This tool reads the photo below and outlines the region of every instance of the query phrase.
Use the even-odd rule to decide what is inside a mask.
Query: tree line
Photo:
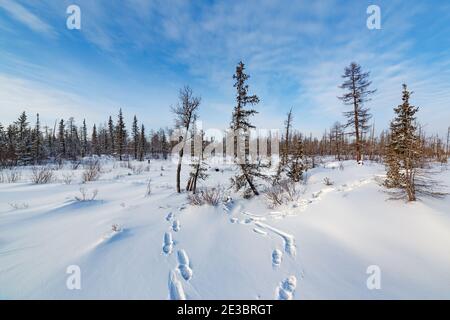
[[[81,125],[77,125],[73,117],[66,120],[61,119],[55,123],[53,128],[41,125],[39,114],[36,114],[34,123],[30,124],[29,118],[25,111],[20,114],[17,120],[5,127],[0,122],[0,167],[24,165],[34,165],[51,161],[78,160],[83,157],[104,155],[116,157],[120,160],[133,158],[142,161],[149,157],[156,158],[161,157],[167,159],[172,147],[169,137],[172,133],[172,129],[162,128],[156,131],[151,129],[147,134],[144,124],[139,124],[136,116],[134,116],[130,129],[126,127],[121,108],[116,118],[110,116],[104,124],[95,124],[88,130],[85,118]]]
[[[231,142],[234,161],[238,169],[231,182],[237,191],[242,190],[246,197],[260,194],[257,179],[269,180],[273,186],[279,186],[287,181],[296,182],[301,181],[304,171],[317,165],[318,157],[332,156],[339,161],[353,159],[362,165],[364,159],[386,163],[387,177],[384,184],[387,188],[403,190],[409,200],[414,201],[416,192],[431,190],[431,184],[422,179],[426,161],[446,162],[449,154],[450,127],[446,143],[439,136],[427,136],[415,117],[419,109],[409,104],[411,93],[405,84],[401,96],[402,104],[394,108],[394,117],[389,128],[376,135],[371,113],[367,105],[376,90],[371,87],[370,72],[365,72],[359,64],[353,62],[343,70],[343,83],[339,86],[344,92],[338,98],[349,109],[343,112],[344,123],[336,122],[320,137],[303,134],[294,128],[293,108],[288,112],[280,144],[280,160],[275,174],[269,176],[261,172],[271,164],[259,159],[253,159],[250,150],[251,139],[250,131],[255,128],[250,119],[259,112],[254,108],[259,102],[258,96],[249,93],[248,76],[243,62],[239,62],[233,76],[236,93],[229,128],[234,134]],[[34,125],[30,125],[27,114],[23,111],[17,120],[5,127],[0,124],[0,166],[10,166],[34,164],[49,161],[75,160],[94,155],[107,155],[116,157],[120,160],[131,159],[142,161],[150,157],[167,157],[175,145],[179,145],[176,179],[177,193],[182,191],[180,178],[184,153],[189,143],[200,138],[200,150],[191,149],[189,156],[194,160],[186,189],[195,193],[198,179],[207,178],[204,150],[211,141],[205,141],[204,132],[196,127],[201,100],[187,85],[179,91],[179,103],[172,110],[175,121],[175,127],[147,132],[135,115],[131,124],[127,129],[121,108],[114,120],[111,115],[105,123],[88,129],[85,120],[77,127],[74,118],[56,121],[53,128],[42,127],[37,113]],[[179,137],[176,142],[169,139],[174,135]]]

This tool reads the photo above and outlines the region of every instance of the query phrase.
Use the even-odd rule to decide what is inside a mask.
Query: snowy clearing
[[[15,183],[0,183],[0,299],[30,298],[95,299],[103,298],[175,299],[365,299],[450,298],[450,199],[425,198],[415,203],[389,201],[376,179],[385,173],[383,165],[368,162],[360,167],[352,161],[343,162],[343,171],[335,161],[309,170],[305,182],[300,183],[301,195],[298,201],[288,206],[270,209],[263,195],[247,201],[227,190],[232,199],[215,206],[190,206],[185,193],[177,194],[174,186],[175,166],[171,161],[152,160],[150,164],[133,163],[144,168],[138,170],[124,166],[117,161],[104,161],[99,180],[81,184],[82,169],[73,170],[67,166],[55,171],[56,180],[48,184],[32,184],[29,179],[32,170],[22,168],[21,179]],[[228,185],[234,168],[211,166],[207,186]],[[81,272],[81,290],[69,290],[65,284],[70,275],[65,272],[70,265],[79,265]],[[369,290],[366,283],[369,276],[367,269],[373,265],[379,266],[381,273],[381,289]],[[443,170],[439,177],[446,185],[450,185],[450,171]],[[188,169],[183,169],[182,181],[187,181]],[[332,181],[333,185],[324,185],[326,176]],[[151,191],[147,188],[151,178]]]

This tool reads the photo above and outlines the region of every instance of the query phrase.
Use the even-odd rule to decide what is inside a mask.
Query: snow
[[[378,181],[384,174],[383,165],[367,162],[359,166],[353,161],[329,161],[307,172],[304,183],[299,184],[301,195],[298,201],[271,210],[263,196],[246,200],[229,190],[230,199],[217,207],[188,205],[186,194],[175,193],[175,165],[171,161],[152,160],[150,164],[133,162],[133,166],[144,166],[137,170],[112,160],[103,159],[102,176],[98,181],[81,184],[82,167],[74,170],[67,165],[54,172],[58,179],[50,184],[36,185],[29,180],[31,169],[23,169],[21,182],[0,184],[0,299],[30,298],[91,299],[107,298],[166,299],[363,299],[450,298],[450,199],[424,199],[415,203],[389,200]],[[234,171],[229,166],[216,164],[208,170],[209,178],[204,185],[227,185]],[[81,272],[81,290],[69,290],[66,285],[68,266],[79,265]],[[381,289],[369,290],[366,284],[369,275],[366,271],[374,264],[381,269]],[[78,201],[81,187],[89,194],[99,191],[92,201]],[[439,178],[450,185],[450,170],[443,170]],[[187,165],[183,167],[182,181],[186,181],[190,169]],[[73,172],[72,184],[64,184],[64,177]],[[146,195],[149,178],[151,181],[151,195]],[[329,178],[333,185],[324,185],[324,178]]]

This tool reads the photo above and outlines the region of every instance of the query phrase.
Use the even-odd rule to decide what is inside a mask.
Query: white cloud
[[[424,56],[410,52],[418,40],[409,35],[423,26],[416,15],[427,11],[426,3],[412,6],[406,1],[381,1],[382,15],[382,30],[370,32],[365,25],[367,1],[345,3],[338,1],[283,1],[263,0],[208,2],[126,0],[122,2],[92,1],[79,0],[83,15],[82,36],[105,52],[104,56],[109,58],[129,72],[125,78],[134,79],[132,60],[136,52],[138,57],[143,53],[165,65],[163,71],[155,71],[152,85],[145,83],[135,89],[128,86],[114,105],[130,103],[136,110],[143,107],[141,101],[152,101],[151,93],[158,92],[156,99],[147,109],[166,107],[176,102],[176,89],[169,87],[167,77],[177,78],[171,83],[188,82],[197,94],[204,95],[204,122],[219,123],[231,113],[234,97],[232,76],[235,64],[242,58],[246,64],[250,75],[250,91],[259,95],[262,102],[256,107],[262,113],[254,120],[264,127],[280,126],[288,108],[295,106],[296,127],[305,132],[312,131],[316,134],[337,120],[343,121],[342,112],[345,108],[336,97],[342,93],[338,87],[344,67],[352,61],[360,62],[365,70],[372,71],[373,86],[379,91],[370,104],[379,129],[385,128],[392,114],[392,107],[399,103],[402,82],[407,82],[416,93],[412,98],[422,107],[418,117],[425,123],[433,123],[433,129],[442,131],[449,116],[450,95],[447,86],[450,80],[448,59],[443,52],[440,57]],[[59,8],[55,1],[47,0],[34,5],[47,11],[58,12]],[[118,88],[117,83],[104,77],[101,82],[103,87]],[[170,125],[170,114],[165,113],[163,117],[150,117],[156,121],[169,120],[159,125]],[[224,107],[220,112],[214,112],[214,106]],[[441,28],[437,40],[446,35]],[[74,79],[92,78],[78,74]],[[154,92],[148,92],[145,86],[152,87]],[[9,0],[0,0],[0,4],[12,2]]]
[[[0,0],[0,8],[2,8],[6,11],[16,20],[22,23],[32,30],[39,33],[52,37],[56,36],[56,32],[51,26],[17,2],[10,0]]]
[[[105,106],[89,102],[77,95],[72,93],[54,89],[37,83],[32,81],[4,74],[0,74],[0,86],[2,89],[0,92],[0,101],[2,120],[3,124],[7,124],[13,122],[18,116],[21,111],[26,111],[29,116],[33,116],[37,113],[41,114],[41,119],[47,124],[52,124],[55,120],[72,116],[76,118],[84,117],[89,114],[89,121],[104,121],[104,112]]]

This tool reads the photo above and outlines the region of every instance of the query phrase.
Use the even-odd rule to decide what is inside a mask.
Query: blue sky
[[[135,113],[148,126],[154,128],[173,125],[169,106],[176,104],[179,87],[189,84],[202,99],[200,115],[205,127],[223,128],[228,126],[234,101],[233,81],[232,77],[236,63],[243,59],[251,76],[249,83],[251,92],[259,95],[261,102],[258,106],[260,113],[255,119],[256,125],[266,128],[280,128],[289,108],[294,107],[295,127],[303,132],[319,135],[336,120],[343,121],[342,114],[346,109],[336,97],[341,94],[339,86],[344,67],[354,60],[371,72],[373,86],[378,90],[370,104],[377,129],[386,128],[393,113],[392,108],[401,102],[401,86],[405,81],[414,92],[412,102],[420,107],[419,118],[429,134],[445,134],[450,122],[450,1],[366,1],[310,0],[286,1],[261,0],[219,1],[165,1],[127,0],[119,1],[83,0],[79,1],[51,0],[34,1],[0,0],[0,106],[2,123],[12,122],[23,109],[31,114],[39,112],[43,121],[50,125],[58,118],[73,116],[80,124],[84,117],[90,125],[103,121],[121,107],[129,121]],[[66,25],[66,9],[71,3],[81,7],[81,30],[67,30]],[[367,6],[376,3],[381,9],[381,30],[370,30],[366,28]]]

